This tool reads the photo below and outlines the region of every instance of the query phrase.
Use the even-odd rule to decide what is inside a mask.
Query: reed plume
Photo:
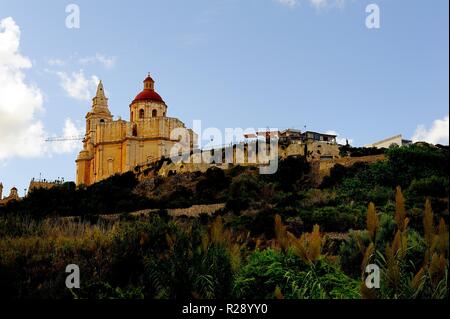
[[[396,205],[395,220],[398,228],[400,231],[404,231],[406,227],[405,221],[406,215],[405,204],[405,200],[400,186],[397,186],[396,191],[396,197],[395,195]]]
[[[374,203],[370,202],[372,203],[369,203],[368,208],[366,220],[367,229],[369,233],[370,239],[375,242],[376,233],[379,225],[379,222]]]

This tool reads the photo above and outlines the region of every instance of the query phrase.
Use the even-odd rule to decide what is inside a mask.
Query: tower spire
[[[107,109],[108,107],[108,99],[105,94],[102,81],[100,80],[98,84],[96,94],[94,98],[92,100],[93,102],[92,107],[94,111],[102,109]]]
[[[100,80],[98,84],[96,93],[96,97],[99,97],[106,98],[104,91],[102,80]]]

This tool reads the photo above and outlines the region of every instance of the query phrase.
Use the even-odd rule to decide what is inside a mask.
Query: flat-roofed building
[[[398,146],[408,145],[412,143],[412,141],[410,140],[403,139],[401,134],[400,134],[382,140],[371,144],[365,145],[365,147],[385,148],[388,148],[395,145]]]

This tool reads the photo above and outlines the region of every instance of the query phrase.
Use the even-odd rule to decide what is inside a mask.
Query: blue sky
[[[190,127],[193,120],[201,119],[203,128],[249,127],[304,128],[319,131],[335,131],[342,137],[351,139],[354,145],[363,145],[396,134],[448,144],[448,136],[441,132],[448,128],[449,82],[448,1],[364,0],[226,0],[116,1],[0,1],[0,21],[4,21],[0,32],[11,31],[0,42],[0,85],[0,93],[8,97],[0,100],[0,176],[7,193],[12,186],[17,186],[22,195],[32,177],[74,179],[77,148],[81,143],[44,143],[42,138],[74,134],[84,130],[84,116],[91,106],[90,96],[98,79],[102,79],[107,93],[111,112],[125,119],[129,117],[129,104],[142,87],[142,81],[150,71],[156,82],[156,89],[167,103],[169,116],[178,117]],[[65,24],[67,14],[64,9],[71,2],[80,7],[80,29],[68,29]],[[380,9],[380,29],[367,29],[365,8],[370,3],[376,3]],[[11,102],[15,87],[19,103]],[[28,60],[29,64],[16,60],[17,56]],[[10,90],[7,81],[16,81]]]

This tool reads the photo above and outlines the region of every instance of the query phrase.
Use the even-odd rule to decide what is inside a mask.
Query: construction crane
[[[64,137],[57,137],[47,138],[46,137],[45,142],[59,142],[68,141],[83,140],[84,138],[84,136],[68,136]]]

